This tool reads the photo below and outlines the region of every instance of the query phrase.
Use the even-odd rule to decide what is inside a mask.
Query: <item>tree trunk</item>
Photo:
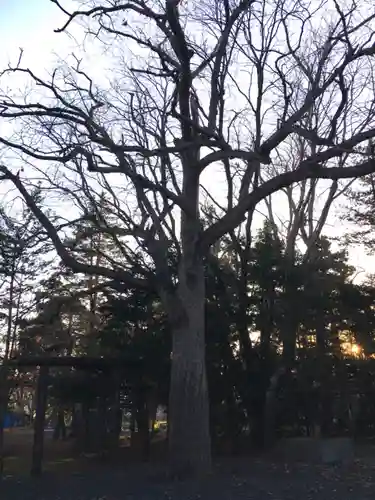
[[[77,448],[80,452],[85,452],[89,450],[90,437],[89,432],[89,404],[85,401],[81,403],[75,404],[74,409],[72,413],[72,435],[75,440],[75,444]]]
[[[259,358],[259,367],[258,380],[256,390],[256,401],[254,411],[255,416],[253,434],[254,443],[261,448],[265,447],[270,441],[273,430],[269,428],[271,422],[268,414],[274,412],[274,407],[273,394],[270,395],[271,386],[270,381],[272,375],[273,367],[271,357],[271,341],[273,330],[274,296],[275,292],[273,288],[263,290],[263,297],[260,312],[259,323],[260,335]],[[266,408],[267,403],[271,408]]]
[[[208,473],[211,468],[211,444],[209,424],[209,410],[208,391],[205,361],[205,286],[203,265],[195,265],[194,272],[187,273],[180,279],[179,294],[183,310],[179,322],[174,324],[173,335],[172,364],[169,409],[169,448],[172,470],[173,474],[182,475],[190,474],[195,475]]]
[[[111,432],[111,447],[115,448],[119,446],[120,442],[120,437],[122,429],[123,412],[121,406],[121,383],[122,379],[121,374],[121,370],[115,369],[113,376],[113,381],[116,389],[115,389],[113,397],[112,419]]]
[[[55,440],[59,440],[60,438],[65,441],[66,437],[66,430],[65,417],[65,413],[64,409],[60,408],[58,408],[56,414],[56,418],[55,425],[53,433],[53,439]]]
[[[283,376],[291,372],[295,359],[297,332],[297,322],[294,316],[292,307],[288,307],[287,312],[288,316],[286,317],[282,332],[283,348],[281,364],[271,377],[269,385],[266,392],[265,399],[264,435],[264,443],[267,448],[273,445],[275,438],[275,423],[277,412],[277,403],[278,405],[277,395]]]
[[[73,438],[77,438],[77,437],[79,433],[79,420],[77,412],[76,404],[73,404],[71,410],[71,421],[70,432],[69,437]]]
[[[139,458],[145,461],[148,461],[150,456],[150,441],[149,418],[149,414],[148,409],[146,404],[142,404],[138,407],[137,414],[137,433],[135,433],[134,438],[136,439],[137,443],[136,447],[138,448]]]
[[[317,362],[316,373],[316,377],[318,384],[319,415],[317,429],[318,433],[323,437],[330,437],[332,422],[332,395],[329,390],[330,384],[330,360],[327,356],[327,333],[323,311],[318,311],[318,315],[316,325],[316,358]]]
[[[6,364],[4,360],[4,364],[0,365],[0,478],[3,474],[4,470],[4,432],[5,418],[7,413],[8,405],[9,388],[8,385],[8,369]]]
[[[13,260],[12,264],[9,297],[8,315],[7,324],[7,331],[5,341],[5,351],[2,364],[0,367],[0,476],[2,476],[4,467],[4,422],[8,406],[9,392],[8,369],[8,361],[10,352],[11,340],[12,336],[13,308],[14,287],[15,281],[15,265]]]
[[[45,417],[48,392],[48,382],[49,370],[48,366],[41,366],[40,368],[37,389],[37,395],[36,397],[37,401],[35,422],[34,431],[34,438],[32,456],[31,476],[39,476],[42,471],[42,465],[44,441],[44,437]]]
[[[112,449],[116,448],[119,446],[122,424],[122,415],[120,396],[120,392],[119,390],[114,393],[112,408],[109,413],[109,426],[108,433],[109,431],[108,441],[109,447]]]
[[[80,426],[79,434],[78,445],[82,451],[87,452],[92,451],[90,450],[91,438],[90,430],[91,424],[91,419],[90,404],[86,401],[82,402],[79,418]]]
[[[266,394],[265,409],[265,416],[264,418],[265,422],[264,427],[265,430],[264,441],[266,447],[271,447],[274,443],[275,439],[277,407],[277,392],[280,385],[280,381],[287,371],[285,367],[281,366],[273,375],[270,380],[270,383]]]
[[[252,366],[253,358],[252,354],[253,354],[251,341],[249,333],[249,322],[248,313],[249,309],[248,288],[248,277],[246,272],[242,269],[242,271],[238,286],[239,286],[238,301],[238,309],[237,326],[239,337],[239,344],[241,353],[241,357],[244,364],[247,375],[248,375]],[[245,263],[241,266],[244,267]]]
[[[93,416],[95,424],[90,426],[90,440],[94,446],[94,451],[101,453],[105,451],[106,447],[107,439],[107,420],[108,414],[107,401],[104,395],[100,395],[96,411]]]

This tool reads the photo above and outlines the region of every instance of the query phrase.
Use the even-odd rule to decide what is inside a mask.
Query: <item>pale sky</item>
[[[0,38],[2,50],[1,55],[2,60],[22,47],[28,51],[32,52],[35,59],[40,61],[48,52],[51,46],[50,43],[58,38],[53,32],[55,22],[60,16],[57,8],[48,0],[0,0]]]
[[[51,68],[55,53],[61,56],[71,53],[74,46],[74,41],[63,34],[57,34],[52,31],[61,25],[64,18],[57,7],[48,0],[0,0],[0,69],[5,66],[11,58],[14,63],[17,59],[21,47],[24,51],[24,62],[37,72]],[[357,248],[350,251],[351,263],[360,269],[369,272],[375,272],[375,257],[367,256],[362,248]],[[339,236],[341,224],[336,217],[332,214],[325,232],[329,236]],[[72,2],[64,0],[63,5],[68,9]],[[365,276],[362,272],[359,277]],[[344,201],[339,200],[339,205]]]
[[[54,33],[54,29],[60,27],[65,17],[56,6],[49,0],[0,0],[0,41],[1,45],[0,62],[4,66],[10,59],[14,62],[18,56],[20,48],[24,50],[24,61],[37,70],[51,67],[51,61],[55,54],[70,53],[75,43],[64,34]],[[73,2],[64,0],[64,4],[69,9]]]

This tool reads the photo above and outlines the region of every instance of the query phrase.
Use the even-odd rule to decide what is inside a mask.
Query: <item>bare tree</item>
[[[50,78],[40,77],[20,62],[2,73],[4,84],[15,75],[25,75],[31,87],[25,96],[5,88],[0,99],[0,117],[13,123],[12,134],[0,136],[0,141],[6,150],[16,152],[29,162],[27,173],[16,173],[4,160],[0,170],[4,180],[12,181],[45,229],[64,263],[76,272],[105,276],[108,285],[124,290],[127,286],[157,289],[167,312],[173,335],[169,444],[172,462],[177,471],[205,472],[211,466],[204,333],[205,276],[203,264],[213,244],[240,224],[259,202],[279,190],[308,179],[333,179],[359,177],[375,170],[374,158],[361,152],[360,144],[375,136],[372,57],[375,53],[373,7],[325,0],[316,5],[302,0],[217,0],[213,1],[141,0],[92,2],[92,8],[69,13],[58,0],[53,1],[67,16],[66,24],[57,31],[67,31],[72,22],[84,20],[91,39],[113,49],[117,59],[107,88],[96,86],[83,60],[76,58],[53,71]],[[101,230],[111,237],[123,258],[103,257],[100,264],[90,264],[65,243],[60,231],[33,201],[28,188],[35,172],[73,203],[80,206],[82,195],[96,204],[98,191],[104,189],[118,219],[116,224],[102,216]],[[280,152],[294,136],[307,138],[320,146],[303,156],[292,169],[269,176]],[[201,191],[222,202],[216,221],[206,228],[201,224]],[[313,125],[305,117],[320,100],[328,105]],[[178,281],[174,277],[169,265],[171,253],[178,256]],[[129,272],[130,262],[137,264],[137,274]],[[344,165],[339,161],[345,154],[348,158]],[[253,26],[261,27],[255,36]]]

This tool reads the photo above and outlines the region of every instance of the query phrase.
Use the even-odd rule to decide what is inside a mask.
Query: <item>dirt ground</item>
[[[32,436],[30,432],[23,435],[18,431],[12,436],[7,435],[7,448],[10,453],[6,462],[6,475],[0,483],[0,500],[7,500],[162,500],[183,500],[204,499],[221,500],[238,499],[271,500],[369,500],[375,497],[375,446],[362,446],[357,449],[357,458],[354,464],[345,467],[333,466],[321,466],[302,463],[287,464],[268,456],[241,457],[221,459],[216,461],[213,475],[204,480],[172,482],[167,479],[161,458],[149,464],[135,463],[129,459],[129,450],[124,446],[116,456],[100,460],[96,457],[78,457],[74,453],[70,442],[56,443],[47,435],[46,440],[44,470],[43,476],[36,480],[28,477],[31,451]]]
[[[32,428],[16,428],[6,432],[4,439],[4,454],[5,458],[4,463],[4,477],[24,477],[29,475],[31,467],[33,432]],[[78,455],[74,448],[72,440],[60,441],[54,441],[52,438],[52,431],[46,430],[44,438],[44,449],[43,470],[47,472],[52,472],[60,474],[65,474],[77,471],[82,472],[89,466],[90,456],[86,457]]]

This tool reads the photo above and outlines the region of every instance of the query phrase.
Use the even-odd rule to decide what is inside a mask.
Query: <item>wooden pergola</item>
[[[48,387],[50,368],[63,367],[68,367],[80,370],[91,371],[97,370],[105,372],[111,372],[115,370],[123,370],[126,366],[126,370],[142,370],[142,358],[136,359],[124,356],[118,357],[69,356],[60,356],[44,355],[42,356],[23,356],[9,360],[8,367],[15,369],[23,367],[39,367],[39,371],[36,392],[36,414],[34,424],[34,431],[32,457],[31,476],[39,476],[42,472],[44,441],[45,419],[47,405]]]

